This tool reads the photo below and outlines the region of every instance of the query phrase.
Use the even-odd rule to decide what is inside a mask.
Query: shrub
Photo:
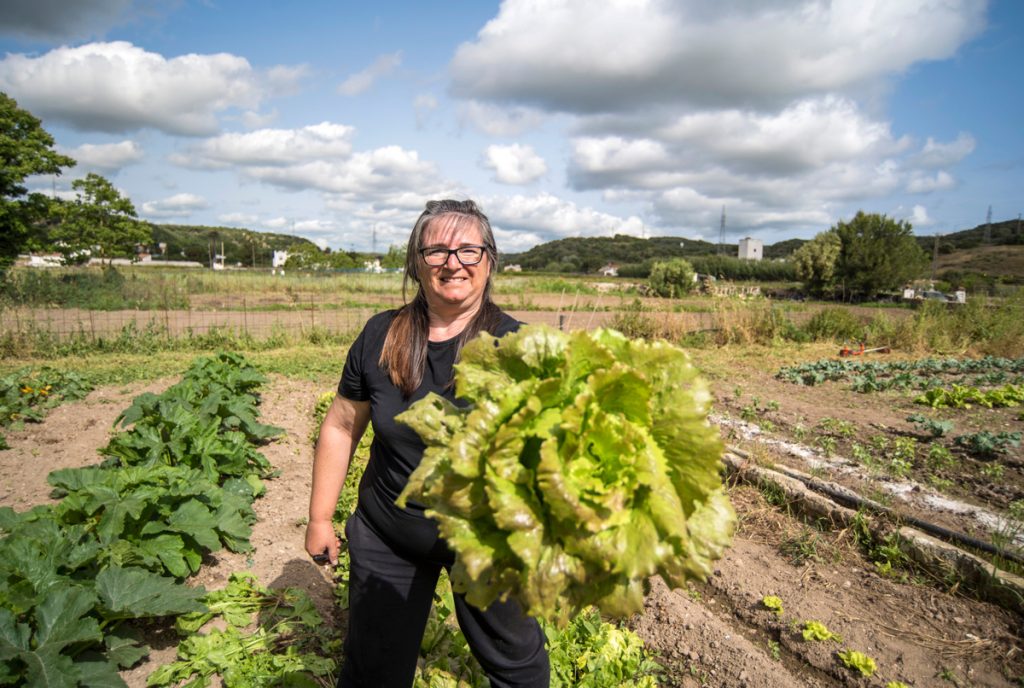
[[[695,286],[696,274],[691,264],[683,259],[676,258],[665,262],[656,262],[652,267],[649,282],[652,292],[659,296],[672,298],[682,296],[691,292]]]

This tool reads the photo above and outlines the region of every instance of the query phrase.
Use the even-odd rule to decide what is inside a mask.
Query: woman
[[[330,523],[354,451],[369,421],[375,432],[368,465],[360,484],[357,508],[345,527],[351,563],[349,585],[349,625],[338,685],[347,688],[407,688],[412,684],[419,648],[440,570],[454,563],[454,556],[419,503],[400,510],[394,503],[423,454],[425,446],[413,430],[394,421],[395,416],[432,391],[454,401],[453,368],[463,345],[482,330],[501,337],[519,325],[492,302],[490,295],[497,254],[490,222],[472,201],[429,201],[412,230],[407,249],[403,296],[410,279],[418,285],[414,300],[401,308],[371,317],[348,354],[336,397],[322,424],[315,454],[306,548],[311,555],[325,554],[336,564],[340,543]],[[455,595],[458,623],[493,687],[548,687],[550,670],[543,635],[536,620],[526,617],[514,601],[498,602],[481,611]]]

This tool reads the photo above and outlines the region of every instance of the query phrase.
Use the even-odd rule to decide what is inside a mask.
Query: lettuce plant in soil
[[[682,587],[688,579],[706,577],[731,540],[736,518],[724,491],[720,475],[723,446],[718,431],[707,422],[710,394],[684,351],[663,341],[629,340],[615,330],[563,333],[544,326],[528,326],[499,340],[485,334],[465,347],[454,377],[460,406],[430,394],[398,418],[416,430],[428,448],[397,503],[421,502],[457,555],[451,574],[453,587],[482,609],[499,598],[516,597],[531,615],[563,623],[590,604],[615,617],[641,611],[646,578],[659,574],[671,586]]]

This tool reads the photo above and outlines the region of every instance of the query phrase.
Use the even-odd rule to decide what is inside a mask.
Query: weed
[[[855,424],[849,421],[829,417],[825,417],[818,421],[818,425],[824,432],[841,437],[848,438],[853,437],[856,433],[856,428]]]
[[[798,536],[784,538],[779,546],[780,552],[789,559],[791,564],[798,566],[808,561],[820,561],[821,559],[818,553],[818,535],[809,529],[804,528]]]
[[[996,481],[1001,480],[1005,472],[1005,465],[995,462],[994,462],[983,465],[980,470],[980,471],[983,476],[991,480]]]
[[[953,468],[958,464],[957,460],[948,448],[941,444],[934,442],[929,445],[926,456],[927,465],[930,470],[939,470]]]
[[[837,447],[837,442],[836,438],[830,435],[819,435],[816,439],[816,443],[824,456],[829,457],[833,455]]]
[[[772,640],[768,640],[766,644],[770,655],[774,661],[781,661],[781,649],[780,644],[776,641]]]

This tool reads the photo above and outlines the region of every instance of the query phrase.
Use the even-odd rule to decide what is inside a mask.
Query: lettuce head
[[[529,614],[561,624],[589,604],[617,617],[641,611],[646,579],[657,574],[675,588],[690,579],[706,577],[731,540],[736,519],[721,482],[723,443],[707,419],[711,395],[684,351],[663,341],[631,340],[613,330],[564,333],[545,326],[527,326],[500,339],[484,334],[464,348],[455,373],[456,392],[469,406],[458,407],[434,394],[417,402],[397,418],[416,430],[428,447],[397,503],[404,506],[409,498],[424,505],[457,556],[450,577],[454,588],[480,609],[512,595]]]

